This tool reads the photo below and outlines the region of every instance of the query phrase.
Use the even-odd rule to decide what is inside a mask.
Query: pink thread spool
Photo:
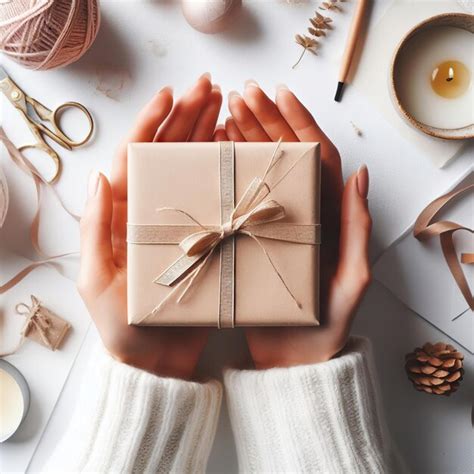
[[[0,0],[0,50],[12,59],[27,68],[41,70],[50,69],[67,65],[77,60],[89,49],[96,37],[100,24],[100,9],[97,0]]]

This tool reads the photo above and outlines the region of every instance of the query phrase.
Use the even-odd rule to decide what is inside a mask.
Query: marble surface
[[[303,33],[317,3],[312,1],[293,4],[285,0],[244,1],[244,14],[231,30],[218,36],[205,36],[191,29],[183,19],[177,2],[170,0],[142,1],[109,1],[103,0],[103,24],[97,40],[91,51],[79,62],[63,70],[38,73],[24,70],[3,58],[1,63],[23,88],[49,106],[74,99],[89,106],[97,121],[97,133],[91,145],[71,153],[61,151],[64,161],[64,172],[57,189],[72,209],[80,213],[85,197],[87,176],[92,168],[109,173],[112,154],[138,110],[156,90],[166,84],[172,84],[179,95],[203,71],[210,71],[225,93],[241,88],[245,79],[256,79],[272,96],[276,84],[285,83],[294,90],[313,113],[321,126],[337,145],[343,158],[345,176],[356,170],[361,163],[367,163],[371,174],[370,204],[375,224],[370,254],[375,258],[409,226],[422,208],[456,181],[472,166],[473,144],[468,144],[456,159],[441,171],[415,146],[400,135],[356,88],[348,87],[342,103],[333,102],[339,59],[342,53],[353,1],[343,3],[345,13],[336,16],[335,27],[325,42],[318,57],[307,55],[295,71],[291,67],[300,52],[293,40],[294,33]],[[449,339],[406,308],[381,285],[374,282],[360,310],[353,331],[370,337],[374,344],[388,424],[412,471],[420,473],[466,473],[472,469],[473,432],[471,422],[474,364],[473,355],[466,356],[466,376],[461,390],[452,398],[429,397],[413,390],[403,372],[403,355],[422,342]],[[25,463],[17,441],[17,463],[13,460],[9,470],[22,470],[26,464],[32,472],[39,471],[68,424],[91,348],[98,338],[94,328],[87,335],[48,425],[30,463]],[[34,255],[26,232],[33,213],[34,194],[31,186],[2,155],[2,163],[11,188],[11,208],[5,227],[0,234],[0,246],[28,258]],[[248,357],[242,332],[236,329],[215,334],[205,352],[200,368],[202,374],[219,376],[219,366],[239,362]],[[51,211],[45,219],[41,237],[46,250],[55,253],[78,248],[78,233],[75,224],[67,219],[49,197],[45,203]],[[208,472],[237,472],[236,456],[227,415],[224,407]],[[1,111],[2,124],[15,143],[22,144],[29,140],[29,134],[9,106],[2,102]],[[390,1],[377,0],[372,13],[373,22],[382,15]],[[355,134],[351,121],[362,130],[362,137]],[[10,447],[6,444],[0,447],[0,457]]]

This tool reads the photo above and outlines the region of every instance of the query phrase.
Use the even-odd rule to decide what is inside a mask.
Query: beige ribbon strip
[[[38,267],[47,264],[52,263],[63,258],[78,254],[74,252],[51,256],[45,254],[41,248],[39,241],[39,232],[42,198],[42,191],[41,186],[43,185],[52,191],[61,206],[72,218],[78,222],[80,221],[80,217],[69,211],[58,194],[56,190],[41,174],[37,169],[16,147],[9,139],[0,125],[0,140],[4,145],[12,161],[24,172],[31,177],[35,185],[37,202],[36,209],[30,228],[30,236],[33,247],[41,259],[26,266],[7,282],[0,285],[0,294],[4,293],[19,283],[32,271]]]
[[[220,142],[221,226],[204,226],[183,210],[172,208],[159,208],[157,212],[172,211],[186,215],[196,225],[128,225],[127,241],[132,244],[178,244],[184,253],[153,281],[164,286],[172,286],[179,281],[172,291],[153,311],[142,318],[139,323],[158,312],[165,302],[172,297],[175,292],[183,290],[178,299],[178,303],[182,300],[210,259],[216,248],[220,247],[220,288],[218,314],[218,327],[234,327],[235,309],[234,311],[235,234],[241,234],[252,238],[259,246],[288,293],[300,309],[301,307],[271,259],[260,238],[271,239],[300,244],[315,245],[320,243],[320,226],[275,222],[285,218],[285,209],[275,200],[265,200],[271,190],[264,180],[277,160],[280,142],[276,146],[270,162],[262,178],[255,178],[250,184],[239,202],[234,205],[234,142]],[[283,179],[307,153],[305,151],[285,174]]]
[[[459,288],[471,310],[474,310],[474,297],[470,289],[456,252],[453,239],[453,235],[456,231],[463,230],[473,233],[473,229],[471,229],[450,221],[442,221],[432,222],[437,213],[452,200],[469,191],[474,190],[474,184],[472,184],[446,194],[436,199],[425,208],[418,217],[414,227],[414,237],[421,241],[427,240],[435,236],[439,236],[444,256],[452,274]],[[471,264],[474,263],[474,253],[462,254],[461,259],[461,263]]]

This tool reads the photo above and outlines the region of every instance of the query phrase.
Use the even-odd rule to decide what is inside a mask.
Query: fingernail
[[[170,94],[173,95],[173,88],[170,86],[166,86],[161,89],[160,89],[159,93],[165,93],[165,92]]]
[[[221,87],[217,84],[213,84],[212,86],[212,90],[221,92]]]
[[[94,197],[97,191],[99,183],[100,177],[100,173],[96,171],[92,171],[89,176],[88,187],[88,194],[89,198],[90,198]]]
[[[239,97],[241,97],[240,93],[237,91],[233,90],[228,93],[228,98],[229,102],[233,99]]]
[[[199,80],[202,79],[206,78],[206,80],[207,78],[210,82],[212,77],[211,74],[208,72],[206,72],[200,76]]]
[[[357,172],[357,178],[356,182],[359,195],[364,199],[367,199],[369,188],[369,175],[367,166],[365,164],[360,166]]]
[[[252,79],[249,79],[244,82],[244,84],[245,88],[250,87],[259,87],[259,85],[256,81]]]
[[[277,93],[283,90],[288,90],[286,91],[290,90],[289,87],[285,84],[278,84],[276,87],[276,89]]]

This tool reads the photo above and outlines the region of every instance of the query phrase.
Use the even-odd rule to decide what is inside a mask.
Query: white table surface
[[[176,1],[102,1],[103,25],[93,49],[81,60],[67,69],[41,73],[24,70],[7,60],[2,62],[14,79],[31,95],[48,105],[75,99],[91,108],[97,122],[97,133],[92,144],[71,154],[62,152],[65,167],[58,188],[68,205],[80,212],[85,195],[87,175],[94,168],[108,173],[115,148],[139,109],[154,92],[165,84],[172,84],[177,94],[183,92],[201,72],[210,71],[225,93],[242,87],[245,79],[254,78],[272,95],[276,84],[285,83],[294,90],[315,115],[321,126],[336,143],[343,157],[345,177],[366,162],[371,172],[370,204],[375,223],[371,249],[374,257],[402,233],[426,204],[445,190],[472,165],[473,150],[472,143],[442,171],[438,169],[410,143],[401,137],[357,91],[348,87],[342,103],[334,103],[333,97],[337,80],[337,65],[344,43],[353,2],[345,3],[346,13],[336,16],[335,29],[327,39],[319,57],[307,56],[296,70],[290,69],[300,51],[293,41],[294,34],[303,32],[317,3],[312,1],[295,6],[284,1],[247,1],[244,16],[228,33],[216,36],[206,36],[192,30],[185,22]],[[421,473],[472,473],[473,430],[471,423],[474,358],[466,353],[466,374],[461,390],[451,398],[426,396],[412,389],[403,371],[404,354],[426,341],[449,339],[406,308],[378,283],[374,283],[368,293],[354,327],[354,333],[367,335],[374,343],[377,362],[389,427],[411,470]],[[88,334],[51,419],[29,467],[31,471],[39,471],[67,426],[91,348],[99,338],[93,327]],[[218,376],[220,367],[247,358],[244,340],[240,330],[216,333],[205,352],[200,369],[202,374]],[[224,407],[209,465],[209,472],[237,472],[236,456],[227,415]],[[77,229],[59,211],[52,212],[41,235],[47,251],[59,251],[78,246]],[[25,230],[33,211],[25,209],[15,229],[3,236],[2,244],[27,257],[32,255]],[[15,126],[17,120],[7,108],[2,108],[3,125],[14,141],[22,144],[29,132]],[[389,2],[377,1],[372,15],[375,21]],[[355,135],[350,120],[363,130],[363,138]],[[108,98],[97,89],[111,88]]]

